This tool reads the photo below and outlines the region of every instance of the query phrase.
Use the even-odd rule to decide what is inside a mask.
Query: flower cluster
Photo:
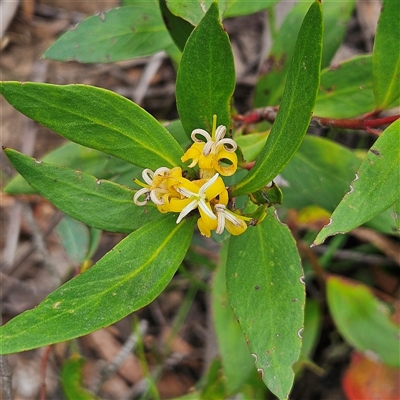
[[[193,144],[181,158],[183,162],[192,160],[190,167],[199,166],[200,179],[191,181],[183,176],[181,167],[176,167],[171,169],[164,167],[159,168],[155,171],[146,168],[142,174],[144,184],[135,178],[135,182],[143,188],[136,192],[134,199],[135,204],[141,206],[151,200],[161,213],[172,212],[179,213],[177,224],[190,213],[197,209],[200,215],[197,224],[200,231],[203,235],[209,237],[212,230],[221,235],[225,228],[233,235],[239,235],[247,229],[246,221],[251,219],[233,212],[227,208],[229,200],[228,192],[220,175],[229,176],[237,170],[237,157],[235,153],[237,146],[233,139],[225,138],[226,127],[221,125],[216,128],[216,116],[214,116],[211,136],[204,129],[195,129],[192,133]],[[200,141],[196,135],[204,136],[206,142]],[[227,166],[221,165],[221,162],[231,164]]]

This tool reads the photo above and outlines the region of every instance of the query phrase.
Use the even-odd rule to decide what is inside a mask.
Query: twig
[[[31,229],[33,237],[33,241],[39,253],[41,254],[45,268],[49,271],[53,280],[55,287],[59,286],[61,282],[61,278],[59,273],[55,266],[51,263],[51,257],[47,249],[44,239],[43,234],[40,230],[33,216],[32,211],[28,204],[23,204],[23,208],[26,219]]]
[[[42,358],[41,373],[41,379],[40,396],[40,400],[45,400],[46,398],[46,375],[48,358],[49,358],[52,348],[52,346],[50,345],[46,347],[46,348]]]
[[[140,78],[134,90],[132,98],[137,104],[141,104],[150,85],[150,84],[161,65],[165,56],[165,52],[160,52],[153,55],[146,66],[143,70]]]
[[[349,233],[354,236],[363,241],[366,241],[372,244],[384,253],[388,257],[392,259],[400,267],[400,248],[397,243],[391,240],[387,237],[371,229],[367,228],[356,228]]]
[[[94,383],[93,392],[98,395],[102,383],[110,378],[120,367],[125,360],[129,355],[135,348],[138,342],[139,338],[139,333],[142,337],[145,334],[148,328],[148,322],[145,320],[141,320],[139,323],[139,332],[134,332],[130,335],[119,352],[116,356],[112,362],[107,365],[100,371],[100,375],[97,382]]]
[[[8,360],[6,356],[0,356],[0,372],[2,383],[2,391],[3,395],[2,399],[5,400],[12,400],[12,374],[9,365]]]
[[[335,259],[341,260],[345,260],[359,262],[365,265],[378,265],[393,266],[397,264],[390,259],[382,256],[371,254],[367,254],[356,251],[349,250],[343,249],[337,249],[333,257]],[[329,246],[320,245],[312,248],[313,251],[318,254],[324,254],[327,250]]]
[[[16,252],[18,245],[19,236],[20,232],[20,222],[21,218],[22,204],[17,201],[12,204],[11,209],[9,215],[9,222],[6,236],[4,249],[3,254],[3,259],[2,269],[5,273],[11,268],[15,260]]]
[[[377,134],[381,133],[373,129],[383,126],[388,125],[400,118],[400,114],[378,118],[376,117],[376,113],[369,113],[360,118],[346,119],[337,119],[314,116],[312,117],[312,121],[323,127],[331,127],[356,130],[364,130],[371,133]],[[273,123],[277,117],[278,107],[266,107],[264,108],[256,109],[248,114],[235,116],[234,119],[246,125],[259,122],[265,120]]]
[[[29,243],[24,243],[29,246],[10,268],[10,271],[13,271],[9,279],[18,279],[24,275],[26,270],[31,267],[29,263],[22,264],[30,254],[37,248],[33,242]],[[44,231],[43,237],[46,238],[52,231],[61,219],[63,214],[60,212],[56,212],[53,218],[45,232]],[[1,295],[3,299],[9,292],[14,285],[4,285],[3,283]]]

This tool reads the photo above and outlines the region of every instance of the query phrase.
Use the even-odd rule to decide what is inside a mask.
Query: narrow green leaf
[[[367,351],[373,354],[389,366],[400,367],[400,361],[398,351],[400,344],[400,326],[395,324],[391,317],[388,305],[376,299],[370,289],[366,286],[357,282],[342,278],[331,276],[327,282],[327,300],[331,314],[339,331],[347,341],[357,349],[361,351]]]
[[[91,16],[63,35],[44,53],[43,57],[60,61],[77,61],[83,63],[104,63],[120,61],[150,55],[167,48],[172,45],[172,40],[165,27],[159,7],[147,2],[139,2],[134,6],[115,8],[97,15]]]
[[[350,186],[350,190],[343,198],[332,214],[330,224],[325,226],[319,233],[314,241],[314,245],[320,244],[329,236],[340,233],[346,233],[367,221],[388,208],[400,199],[400,150],[399,146],[400,130],[400,120],[397,120],[388,127],[381,135],[369,151],[365,159],[361,164],[355,179]]]
[[[323,0],[322,4],[324,15],[324,32],[322,56],[321,64],[323,68],[329,66],[332,59],[341,45],[344,37],[348,28],[348,23],[352,17],[356,2],[355,0],[338,1],[336,0]]]
[[[243,154],[244,159],[247,161],[251,161],[255,160],[264,146],[268,137],[268,133],[261,132],[259,133],[252,133],[239,136],[234,138],[236,142]]]
[[[253,168],[245,177],[234,186],[233,191],[234,196],[250,193],[261,188],[271,181],[284,167],[292,157],[299,147],[308,128],[315,102],[319,83],[322,43],[322,33],[323,29],[321,4],[315,1],[310,8],[303,22],[298,39],[289,71],[281,105],[275,121],[266,143]]]
[[[166,4],[166,0],[159,0],[159,4],[162,14],[163,19],[166,27],[173,40],[180,50],[183,51],[187,40],[191,33],[194,27],[189,23],[183,19],[172,14],[168,8]]]
[[[83,379],[83,371],[82,371],[85,360],[78,356],[73,356],[63,363],[60,378],[63,389],[67,399],[72,400],[95,400],[98,398],[93,395],[83,387],[82,383]]]
[[[195,219],[187,219],[176,225],[174,215],[166,215],[145,225],[125,238],[90,269],[68,282],[52,293],[34,309],[24,312],[0,328],[1,354],[14,353],[72,339],[89,333],[109,325],[150,303],[161,293],[172,278],[184,257],[191,240]]]
[[[345,147],[328,139],[324,138],[307,135],[297,152],[282,172],[281,175],[287,183],[282,186],[283,196],[283,206],[289,207],[298,208],[295,203],[287,203],[287,197],[300,202],[302,197],[306,198],[311,204],[315,204],[331,212],[333,211],[348,190],[351,181],[360,164],[360,160],[352,151]]]
[[[211,131],[213,114],[217,114],[217,124],[230,127],[230,102],[235,86],[235,73],[232,52],[228,36],[224,30],[219,20],[217,3],[213,3],[204,17],[194,30],[186,43],[177,77],[176,90],[177,107],[184,128],[189,137],[193,129],[200,128]]]
[[[89,243],[88,250],[86,255],[85,260],[91,260],[93,256],[99,247],[102,235],[102,231],[98,229],[94,228],[91,227],[89,231]]]
[[[270,52],[265,62],[265,69],[256,85],[255,106],[259,107],[275,105],[280,105],[289,66],[293,54],[296,38],[299,32],[301,24],[308,9],[312,3],[312,0],[303,0],[296,3],[293,8],[289,11],[277,34]],[[354,0],[344,2],[340,2],[336,0],[323,0],[324,22],[324,33],[321,66],[325,67],[329,65],[331,60],[339,47],[341,43],[347,27],[347,23],[351,17],[355,2]]]
[[[107,161],[110,156],[96,150],[87,148],[72,142],[68,142],[42,157],[42,161],[68,167],[85,172],[100,178],[109,178],[109,176],[105,176],[102,172]],[[29,185],[25,179],[21,175],[17,175],[12,178],[4,188],[4,191],[10,194],[26,194],[35,193],[36,191],[33,187]]]
[[[58,224],[56,228],[56,232],[61,242],[61,243],[69,257],[75,266],[79,266],[84,261],[88,251],[89,245],[89,229],[82,223],[68,216],[64,216]]]
[[[319,304],[315,299],[307,298],[305,309],[304,327],[304,331],[302,335],[303,339],[303,343],[302,345],[300,359],[307,359],[312,358],[315,349],[318,343],[322,327],[322,317],[321,308]]]
[[[162,166],[173,167],[181,164],[180,158],[184,153],[179,145],[156,119],[136,104],[125,98],[110,91],[86,85],[68,85],[64,86],[36,83],[2,82],[0,86],[0,91],[7,101],[15,108],[32,119],[53,130],[70,140],[85,146],[99,150],[136,165],[146,168],[156,169]]]
[[[6,154],[10,161],[17,170],[41,195],[49,200],[58,208],[72,217],[88,225],[99,229],[116,232],[131,232],[146,223],[159,216],[159,211],[153,206],[138,207],[133,202],[134,190],[105,180],[100,180],[91,175],[65,167],[59,166],[38,161],[11,149],[5,149]]]
[[[278,0],[274,0],[252,1],[228,0],[227,8],[224,14],[224,18],[228,18],[232,17],[241,16],[252,14],[262,10],[264,10],[274,5],[280,1]]]
[[[400,53],[399,48],[400,26],[400,21],[399,2],[396,0],[384,0],[376,34],[373,53],[373,70],[375,103],[376,110],[383,110],[389,107],[394,101],[400,97]]]
[[[244,385],[249,378],[251,374],[255,372],[254,360],[251,356],[243,335],[243,333],[234,315],[229,303],[226,285],[226,264],[229,242],[225,242],[220,253],[220,263],[215,273],[212,288],[212,297],[213,319],[218,343],[218,347],[221,355],[222,363],[226,378],[226,385],[228,394],[234,394]]]
[[[393,206],[394,216],[394,217],[398,232],[400,232],[400,199],[396,201]]]
[[[166,0],[167,5],[172,14],[176,16],[180,17],[189,22],[194,26],[198,25],[201,20],[204,16],[209,8],[210,8],[211,4],[215,3],[215,0]],[[222,17],[223,11],[226,7],[227,0],[220,0],[218,4],[220,10],[220,14]]]
[[[371,111],[374,107],[374,99],[372,87],[372,59],[371,55],[361,55],[353,58],[340,64],[328,68],[322,71],[321,76],[321,82],[314,110],[314,115],[321,117],[332,118],[352,118]]]
[[[249,227],[245,234],[230,238],[227,266],[227,286],[230,303],[242,329],[258,370],[269,389],[281,399],[286,399],[292,387],[294,376],[292,365],[298,360],[300,353],[305,297],[305,287],[302,278],[302,269],[295,242],[288,228],[279,222],[272,212],[257,227]]]
[[[139,177],[143,169],[111,156],[99,151],[82,146],[72,142],[68,142],[43,156],[42,161],[75,169],[95,176],[100,179],[107,179],[120,184],[132,185],[132,177]],[[9,181],[3,190],[10,194],[26,194],[35,193],[36,191],[22,176],[18,174]],[[188,139],[184,133],[185,138]]]

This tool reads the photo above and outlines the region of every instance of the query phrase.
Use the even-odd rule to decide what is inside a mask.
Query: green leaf
[[[89,229],[82,223],[68,216],[64,216],[58,224],[56,228],[56,232],[61,242],[61,243],[69,257],[75,266],[79,266],[85,259],[89,248]]]
[[[183,149],[186,150],[192,143],[192,142],[191,138],[188,138],[180,120],[174,120],[169,122],[164,125],[170,133]]]
[[[34,309],[24,312],[0,328],[1,354],[14,353],[72,339],[89,333],[109,325],[150,303],[161,293],[172,278],[184,257],[191,240],[195,219],[187,219],[176,225],[175,215],[166,215],[145,225],[125,238],[91,268],[68,282],[52,293]]]
[[[74,355],[72,357],[65,361],[62,367],[60,378],[63,389],[67,399],[72,400],[93,400],[98,399],[84,388],[82,384],[83,377],[83,373],[82,369],[85,362],[84,358]]]
[[[323,70],[321,74],[321,82],[313,114],[319,117],[334,118],[352,118],[371,111],[374,107],[374,98],[372,88],[372,59],[371,55],[361,55],[353,58],[338,65]]]
[[[182,18],[178,17],[171,13],[166,4],[166,0],[159,0],[159,5],[161,10],[165,25],[167,28],[171,37],[180,50],[183,51],[187,40],[193,30],[193,26]]]
[[[299,147],[308,128],[318,89],[321,58],[322,40],[322,12],[320,3],[315,1],[310,8],[303,22],[298,39],[289,71],[281,105],[275,121],[266,143],[253,168],[246,176],[233,187],[233,195],[239,195],[250,193],[263,187],[279,174],[295,153]]]
[[[341,45],[344,37],[348,28],[348,23],[352,17],[356,2],[355,0],[338,1],[336,0],[323,0],[324,26],[324,32],[322,56],[321,64],[323,68],[329,66],[332,59]]]
[[[131,232],[146,223],[159,216],[159,211],[153,206],[138,207],[133,202],[134,190],[105,180],[100,180],[91,175],[65,167],[59,166],[38,161],[11,149],[5,149],[6,154],[10,161],[17,170],[41,195],[49,200],[58,208],[72,217],[83,222],[88,225],[99,229],[116,232]]]
[[[112,157],[99,151],[82,146],[72,142],[68,142],[43,156],[42,161],[79,170],[95,176],[98,178],[105,179],[119,178],[122,172],[126,172],[119,166],[115,169],[117,162],[111,162]],[[28,194],[36,192],[21,175],[15,175],[5,187],[4,191],[10,194]],[[125,164],[125,165],[132,170],[131,176],[140,175],[140,168],[134,166],[117,159],[113,159]],[[111,164],[113,168],[110,168]],[[135,169],[137,171],[135,175]]]
[[[400,35],[400,20],[399,3],[395,0],[384,0],[382,9],[379,20],[374,44],[373,55],[373,70],[375,103],[376,110],[383,110],[390,107],[391,103],[400,97],[400,53],[398,43]]]
[[[212,298],[213,320],[223,367],[227,381],[226,383],[228,394],[234,394],[244,385],[249,378],[251,374],[255,372],[254,360],[251,356],[245,341],[243,334],[230,306],[226,286],[226,264],[229,242],[225,242],[220,253],[220,263],[215,273],[212,288]]]
[[[217,4],[213,3],[204,17],[194,30],[186,43],[177,77],[176,90],[177,107],[184,128],[189,137],[193,129],[201,128],[211,132],[213,115],[217,114],[217,124],[230,127],[230,102],[235,86],[235,73],[232,52],[228,36],[219,21]]]
[[[30,118],[55,131],[66,138],[82,145],[99,150],[136,165],[146,168],[156,169],[162,166],[173,167],[181,164],[180,157],[184,154],[179,145],[162,125],[146,111],[131,101],[110,91],[86,85],[68,85],[64,86],[36,83],[2,82],[0,86],[0,91],[7,101],[15,108]]]
[[[320,244],[329,236],[339,233],[346,233],[370,219],[388,208],[400,199],[400,150],[399,146],[400,120],[397,120],[388,127],[381,135],[369,151],[365,159],[361,164],[355,179],[350,186],[350,190],[343,198],[332,214],[330,224],[325,226],[319,233],[314,241],[314,245]]]
[[[252,133],[239,136],[234,138],[237,144],[240,148],[246,161],[252,161],[258,156],[266,141],[269,133],[261,132],[259,133]]]
[[[305,297],[305,287],[302,278],[302,269],[295,242],[288,228],[277,220],[273,213],[269,213],[263,221],[255,227],[249,227],[245,233],[239,236],[230,238],[227,265],[227,286],[230,303],[242,329],[258,370],[269,389],[281,399],[286,399],[292,387],[294,376],[292,364],[298,360],[300,353]]]
[[[356,171],[360,164],[360,161],[354,153],[345,147],[328,139],[324,138],[307,135],[299,149],[281,174],[287,184],[282,186],[283,195],[283,206],[297,208],[295,203],[286,203],[287,197],[297,200],[303,197],[309,201],[309,204],[315,204],[331,212],[333,211],[349,188],[349,183],[353,179]]]
[[[290,62],[293,54],[296,38],[300,29],[301,24],[312,1],[299,1],[288,13],[277,34],[270,52],[265,62],[265,69],[256,85],[255,106],[260,107],[271,105],[279,105],[285,85],[286,78]],[[347,23],[351,16],[355,4],[354,0],[344,2],[340,2],[336,0],[323,0],[324,22],[324,31],[321,67],[328,66],[330,62],[340,45],[346,30]]]
[[[86,255],[85,260],[91,260],[98,248],[99,247],[102,235],[102,231],[91,227],[89,231],[89,243],[88,250]]]
[[[400,367],[398,352],[394,350],[400,347],[400,327],[394,323],[391,317],[388,305],[376,299],[370,289],[366,286],[357,282],[334,276],[329,276],[327,283],[327,300],[331,314],[339,331],[348,342],[358,350],[371,352],[389,366]]]
[[[307,359],[312,358],[315,349],[319,339],[322,327],[322,315],[320,306],[318,302],[310,298],[307,298],[305,309],[304,330],[303,335],[302,333],[303,341],[301,352],[300,359]]]
[[[166,0],[166,3],[171,13],[189,22],[194,26],[198,25],[201,20],[209,9],[212,4],[215,4],[215,0]],[[220,10],[219,12],[222,17],[223,11],[226,7],[227,0],[220,0],[219,5]]]
[[[224,14],[224,18],[227,18],[252,14],[257,12],[271,7],[280,1],[278,0],[274,0],[252,1],[228,0],[227,8]]]
[[[396,201],[393,206],[394,216],[394,217],[396,223],[397,229],[400,233],[400,199]]]
[[[173,44],[164,24],[159,7],[147,2],[139,2],[134,6],[128,6],[117,8],[89,17],[72,29],[63,35],[44,53],[43,57],[60,61],[77,61],[83,63],[104,63],[120,61],[150,55],[167,48]]]

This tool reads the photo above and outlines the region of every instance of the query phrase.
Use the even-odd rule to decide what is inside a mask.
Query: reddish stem
[[[325,118],[316,116],[312,117],[312,120],[326,127],[333,127],[346,129],[363,130],[375,134],[381,133],[375,129],[373,129],[382,126],[388,125],[400,118],[400,114],[379,118],[374,117],[378,115],[376,111],[369,113],[360,118],[348,119],[341,119]],[[274,122],[276,118],[278,107],[267,107],[262,109],[257,109],[246,115],[239,115],[234,117],[236,120],[241,122],[245,125],[259,122],[266,120],[270,122]]]
[[[364,130],[368,131],[371,129],[390,124],[400,118],[400,114],[396,115],[379,118],[371,119],[360,118],[350,119],[331,119],[327,118],[313,117],[313,119],[319,123],[324,126],[329,126],[347,129]],[[373,130],[370,131],[373,132]]]
[[[41,373],[41,379],[40,398],[41,400],[45,400],[46,398],[46,374],[48,358],[49,358],[52,349],[51,345],[46,348],[42,358]]]

